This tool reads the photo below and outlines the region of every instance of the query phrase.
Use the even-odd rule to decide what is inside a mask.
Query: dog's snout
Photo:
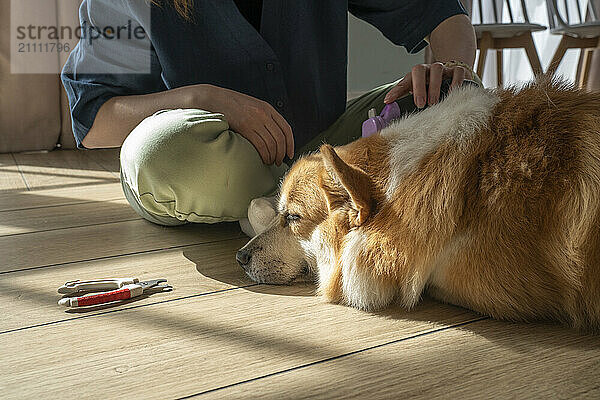
[[[240,249],[236,254],[236,259],[238,262],[242,267],[246,266],[250,262],[251,256],[251,252],[247,249]]]

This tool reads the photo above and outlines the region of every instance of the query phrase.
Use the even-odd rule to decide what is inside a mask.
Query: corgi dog
[[[378,310],[395,301],[410,309],[424,294],[499,319],[524,321],[554,320],[582,330],[600,330],[600,93],[583,92],[563,82],[543,77],[520,88],[489,90],[470,86],[454,89],[443,102],[396,121],[378,134],[335,148],[324,144],[318,152],[301,157],[289,170],[281,185],[276,217],[271,226],[241,249],[244,271],[256,282],[287,284],[312,276],[317,281],[318,293],[328,301],[368,310]]]

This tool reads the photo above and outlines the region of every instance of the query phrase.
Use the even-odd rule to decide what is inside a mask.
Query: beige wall
[[[398,79],[408,72],[413,65],[424,62],[424,52],[414,55],[408,54],[404,48],[394,45],[375,28],[349,14],[348,74],[348,90],[351,96],[361,93],[375,87]]]
[[[66,148],[74,148],[74,140],[72,135],[66,99],[58,74],[11,74],[10,58],[11,0],[0,0],[0,153],[7,152],[16,152],[34,150],[51,150],[59,143]],[[54,15],[58,25],[76,24],[78,19],[77,14],[79,0],[49,0],[44,3],[48,8],[47,12]],[[66,54],[56,55],[57,66],[62,64],[66,59]]]

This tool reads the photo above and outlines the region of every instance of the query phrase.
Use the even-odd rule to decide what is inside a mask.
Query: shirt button
[[[266,67],[267,71],[273,71],[274,69],[274,64],[270,62],[268,62],[267,64],[266,62]]]
[[[277,100],[276,102],[276,106],[279,108],[283,108],[284,104],[285,103],[281,100]]]

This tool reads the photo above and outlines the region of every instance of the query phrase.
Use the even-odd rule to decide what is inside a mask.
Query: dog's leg
[[[366,241],[363,233],[357,230],[353,230],[344,238],[342,249],[331,249],[327,253],[331,253],[330,257],[326,257],[326,260],[320,260],[319,275],[319,285],[318,292],[327,302],[343,304],[364,310],[374,310],[383,308],[391,303],[396,295],[397,289],[394,282],[377,275],[376,269],[366,264],[365,249]]]
[[[342,280],[342,269],[338,262],[335,266],[333,272],[329,276],[327,281],[322,283],[319,288],[319,291],[326,301],[332,303],[343,303]]]
[[[397,290],[392,282],[387,279],[377,276],[377,271],[371,266],[365,264],[364,252],[367,245],[366,235],[359,230],[354,230],[347,234],[338,262],[341,272],[341,284],[344,301],[347,305],[364,310],[375,310],[383,308],[389,305],[393,300]]]

